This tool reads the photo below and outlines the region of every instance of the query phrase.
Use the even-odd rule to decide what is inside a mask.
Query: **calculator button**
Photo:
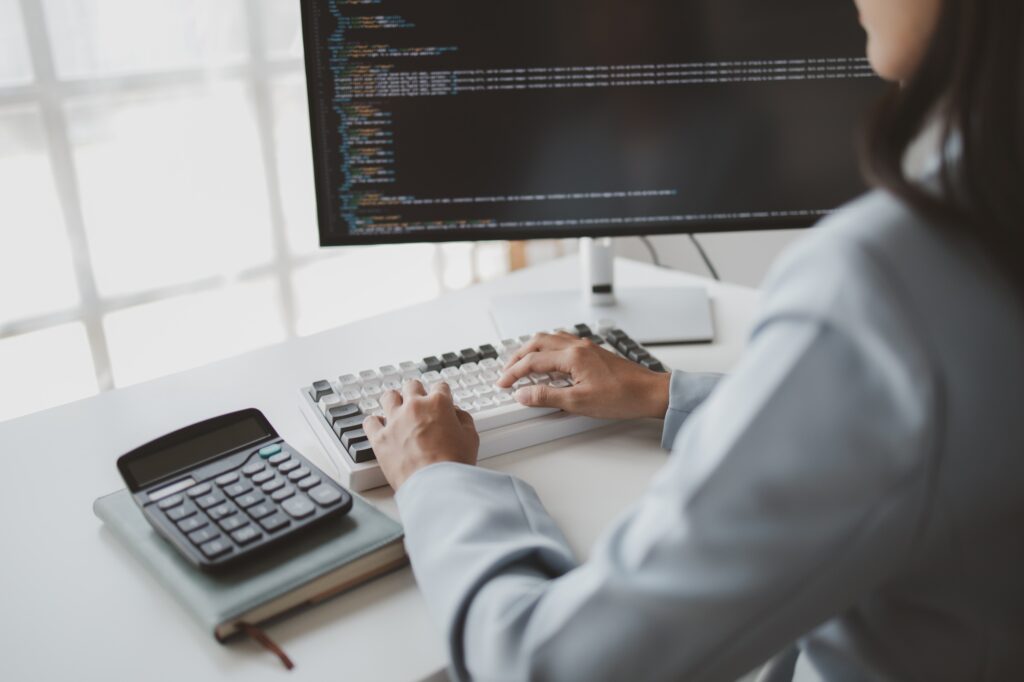
[[[223,497],[217,494],[210,494],[199,497],[196,502],[201,508],[206,509],[219,504],[224,501]]]
[[[263,501],[263,497],[254,491],[240,496],[235,499],[235,503],[242,508],[247,508],[259,503],[259,502]]]
[[[252,481],[256,484],[261,484],[274,478],[275,474],[273,470],[267,470],[257,474],[252,477]]]
[[[169,519],[173,521],[178,521],[195,514],[196,510],[192,505],[180,505],[165,512]]]
[[[287,499],[295,494],[295,490],[292,486],[288,486],[274,492],[271,496],[272,500],[276,502],[280,502]]]
[[[205,527],[188,534],[188,537],[190,541],[197,545],[201,545],[220,536],[217,530],[212,527]]]
[[[187,491],[187,495],[191,498],[196,498],[207,494],[212,491],[212,487],[209,483],[205,483],[194,487]]]
[[[273,513],[275,509],[272,505],[264,503],[260,503],[246,510],[251,517],[258,520]]]
[[[230,534],[232,538],[238,544],[243,546],[256,540],[260,537],[260,533],[252,526],[247,526]]]
[[[231,504],[226,502],[222,504],[212,508],[207,511],[211,518],[216,520],[235,514],[238,510]]]
[[[260,524],[267,532],[273,532],[286,526],[290,523],[289,519],[279,512],[278,512],[260,520]]]
[[[307,490],[311,488],[320,483],[320,477],[312,475],[298,482],[298,487],[302,490]]]
[[[200,547],[201,551],[209,558],[215,558],[231,551],[232,547],[223,538],[219,538],[206,543]]]
[[[223,530],[230,532],[248,524],[248,520],[242,515],[236,514],[220,520],[218,523]]]
[[[185,534],[203,527],[209,524],[204,516],[196,515],[178,522],[177,524],[179,529]]]
[[[282,449],[280,444],[275,444],[273,445],[265,446],[258,451],[258,453],[262,458],[266,459],[281,452]]]
[[[315,506],[305,496],[300,496],[288,500],[282,503],[281,508],[294,518],[299,519],[307,517],[315,512]]]
[[[300,466],[300,467],[288,473],[288,479],[292,481],[298,481],[308,476],[312,473],[309,468],[304,466]]]
[[[252,490],[252,488],[248,482],[244,481],[243,482],[235,483],[224,488],[224,492],[231,497],[236,497]]]
[[[330,506],[338,502],[342,497],[341,493],[336,489],[327,485],[320,485],[306,492],[307,494],[320,505],[325,507]]]
[[[284,480],[279,478],[275,478],[275,479],[263,484],[260,488],[266,493],[271,493],[282,488],[285,484]]]
[[[285,452],[279,452],[279,453],[269,458],[268,462],[275,466],[279,465],[286,461],[290,459],[290,455]]]
[[[291,459],[279,465],[279,472],[284,473],[290,472],[300,467],[301,463],[295,459]]]
[[[242,469],[242,473],[248,476],[252,476],[259,473],[265,469],[265,466],[262,460],[255,460],[248,464]]]
[[[226,486],[236,482],[239,478],[239,473],[232,471],[221,476],[215,479],[215,482],[220,486]]]
[[[184,500],[184,496],[180,495],[174,495],[163,500],[158,503],[158,507],[162,510],[166,510],[181,504]]]

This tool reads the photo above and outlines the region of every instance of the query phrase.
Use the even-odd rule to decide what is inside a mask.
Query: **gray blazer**
[[[397,495],[413,569],[431,611],[446,632],[454,677],[466,680],[733,680],[798,640],[803,657],[827,680],[1024,680],[1024,306],[968,246],[950,243],[886,193],[873,193],[832,216],[783,257],[766,284],[761,313],[744,358],[726,379],[675,371],[663,440],[673,453],[642,499],[606,531],[587,562],[579,563],[531,487],[508,475],[455,464],[433,465],[410,478]]]

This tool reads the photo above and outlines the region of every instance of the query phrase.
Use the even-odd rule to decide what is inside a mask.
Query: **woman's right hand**
[[[568,388],[556,388],[546,385],[536,385],[520,388],[515,394],[517,401],[526,406],[555,407],[567,412],[600,418],[619,419],[648,417],[663,418],[668,408],[670,374],[654,372],[600,347],[592,342],[564,332],[553,334],[541,333],[522,346],[508,362],[497,385],[508,389],[518,380],[533,373],[561,372],[570,376],[573,385]]]

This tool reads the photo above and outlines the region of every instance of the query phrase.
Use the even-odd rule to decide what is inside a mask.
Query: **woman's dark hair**
[[[975,244],[1024,297],[1024,3],[1017,0],[942,0],[943,6],[936,33],[917,73],[901,86],[893,86],[877,107],[866,139],[864,161],[869,180],[895,194],[945,232]],[[949,149],[951,140],[958,138],[962,149],[958,154],[943,154],[939,172],[940,192],[929,191],[905,175],[903,161],[909,146],[937,115],[941,127],[943,151]]]

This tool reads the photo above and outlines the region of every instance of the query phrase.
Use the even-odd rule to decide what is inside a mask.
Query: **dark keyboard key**
[[[422,364],[425,371],[440,371],[444,366],[441,360],[435,356],[430,356],[423,359],[423,363]]]
[[[206,518],[199,515],[195,515],[178,522],[177,525],[180,530],[185,533],[189,533],[190,532],[206,526],[208,522]]]
[[[310,468],[304,466],[300,466],[300,467],[288,473],[287,478],[294,482],[303,479],[311,474]]]
[[[283,514],[278,512],[259,521],[260,525],[268,532],[274,532],[290,524],[290,520]]]
[[[227,495],[233,498],[244,494],[251,491],[252,487],[248,481],[244,481],[232,484],[225,488],[224,491]]]
[[[238,544],[243,546],[256,540],[262,535],[252,526],[247,526],[230,534],[232,538]]]
[[[666,372],[665,368],[661,362],[652,357],[650,357],[641,361],[641,364],[648,369],[657,372]]]
[[[181,504],[185,500],[182,495],[178,494],[166,498],[158,503],[158,508],[162,510],[166,510]]]
[[[360,416],[352,417],[335,422],[333,426],[333,430],[340,440],[343,433],[352,430],[362,428],[362,424],[364,419],[360,414]]]
[[[377,459],[371,445],[368,441],[362,441],[354,444],[347,450],[352,460],[356,463],[364,463]]]
[[[315,486],[321,482],[320,477],[312,475],[298,482],[299,489],[303,490],[307,490]]]
[[[186,505],[180,505],[165,512],[168,518],[173,521],[178,521],[188,517],[196,513],[196,509],[193,505],[190,504]]]
[[[244,516],[240,514],[235,514],[218,521],[218,524],[224,531],[229,532],[242,527],[249,523],[248,519]]]
[[[643,360],[651,357],[650,353],[645,350],[641,348],[637,348],[630,351],[627,356],[631,361],[639,363]]]
[[[267,482],[275,477],[275,473],[272,469],[267,469],[267,470],[257,474],[252,477],[253,483],[258,485]]]
[[[479,362],[482,358],[477,350],[470,348],[460,350],[461,362],[462,364]]]
[[[602,337],[597,335],[589,336],[588,340],[597,345],[601,346],[606,344],[606,340]]]
[[[215,479],[215,481],[219,486],[223,487],[232,484],[239,480],[239,476],[238,472],[231,471]]]
[[[354,404],[344,404],[335,406],[328,409],[326,415],[327,421],[333,425],[336,421],[360,415],[361,412],[358,406]]]
[[[215,494],[209,494],[197,498],[196,502],[201,508],[206,509],[221,503],[225,500],[221,495]]]
[[[589,326],[585,324],[578,324],[574,326],[574,330],[577,336],[581,338],[588,338],[593,336],[593,332]]]
[[[497,359],[499,354],[492,344],[485,344],[480,347],[479,351],[481,359]]]
[[[188,537],[191,542],[196,545],[201,545],[220,536],[219,532],[215,528],[207,526],[188,534]]]
[[[289,472],[293,471],[301,467],[301,464],[298,460],[292,459],[281,464],[278,469],[281,473],[285,474]]]
[[[253,476],[265,470],[266,466],[261,460],[254,460],[245,466],[242,470],[243,473],[248,476]]]
[[[212,488],[211,484],[207,483],[202,484],[192,488],[187,491],[187,495],[191,498],[199,497],[207,494],[211,492]]]
[[[280,502],[287,499],[295,494],[295,490],[292,486],[288,486],[276,491],[271,495],[271,499],[276,502]]]
[[[619,329],[613,329],[606,334],[606,338],[613,343],[617,343],[620,339],[624,339],[629,338],[627,334],[623,331]]]
[[[265,493],[271,493],[282,488],[285,484],[285,480],[278,478],[274,479],[265,483],[261,486],[261,490]]]
[[[444,353],[441,358],[443,367],[447,368],[450,367],[459,367],[461,364],[461,359],[459,355],[455,353],[450,352],[448,353]]]
[[[282,503],[281,508],[291,516],[296,519],[301,519],[311,515],[315,512],[315,507],[311,501],[304,496],[296,496]]]
[[[290,458],[290,454],[286,452],[281,452],[269,458],[268,462],[272,465],[277,466],[289,460]]]
[[[237,508],[231,504],[226,502],[208,510],[207,512],[212,519],[217,520],[237,513]]]
[[[276,509],[271,505],[266,503],[262,503],[246,509],[247,513],[253,518],[258,520],[267,516],[273,513]]]
[[[326,485],[321,485],[307,491],[307,495],[323,507],[327,507],[335,504],[342,499],[342,494],[334,487]]]
[[[328,381],[325,380],[315,381],[312,387],[311,395],[315,403],[317,402],[326,396],[334,393],[333,389]]]
[[[216,558],[233,550],[231,546],[224,538],[219,538],[206,543],[200,547],[201,551],[209,558]]]
[[[263,501],[263,497],[254,491],[240,496],[235,499],[235,503],[241,508],[245,509],[259,503],[259,502]]]
[[[354,444],[367,441],[368,437],[363,429],[356,429],[342,434],[341,441],[343,446],[348,449]]]

